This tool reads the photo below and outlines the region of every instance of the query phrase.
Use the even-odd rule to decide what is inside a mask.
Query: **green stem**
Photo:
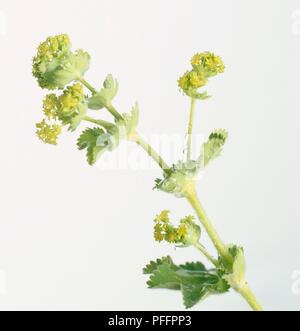
[[[105,107],[112,115],[113,115],[115,119],[119,120],[123,120],[123,116],[110,104]],[[78,77],[77,80],[78,81],[80,82],[86,87],[94,94],[98,93],[97,92],[97,90],[82,77]]]
[[[217,232],[214,228],[211,222],[208,218],[198,198],[195,187],[195,183],[193,181],[186,191],[185,196],[187,200],[191,205],[197,214],[200,221],[204,227],[209,236],[220,255],[229,265],[233,263],[233,259],[229,253],[228,250],[223,242],[220,238]]]
[[[218,264],[218,261],[211,256],[203,246],[199,243],[198,243],[194,245],[195,248],[199,250],[202,254],[204,254],[207,259],[215,266],[219,265]]]
[[[241,288],[237,289],[235,289],[247,302],[254,311],[263,311],[263,308],[256,298],[253,292],[247,283]]]
[[[147,142],[136,132],[132,137],[131,140],[138,144],[143,150],[145,150],[148,155],[161,167],[163,171],[165,171],[169,169],[169,167],[168,165],[164,160],[154,149],[151,145]]]
[[[80,82],[88,89],[94,94],[98,93],[97,92],[97,90],[91,85],[82,77],[78,77],[77,80],[78,81]]]
[[[189,161],[191,160],[192,148],[192,141],[193,125],[195,114],[196,99],[192,98],[191,99],[191,104],[189,121],[188,130],[188,134],[187,151],[187,161]]]
[[[197,214],[200,221],[204,227],[209,236],[220,255],[228,266],[232,266],[233,260],[232,256],[229,254],[228,250],[216,231],[213,226],[211,222],[208,218],[198,198],[194,181],[188,187],[185,192],[185,196],[188,201],[191,205]],[[238,285],[234,288],[247,302],[253,310],[258,311],[264,310],[257,300],[251,289],[247,283],[240,287]]]
[[[95,119],[91,117],[87,116],[86,115],[83,119],[88,122],[93,123],[100,126],[106,128],[104,129],[110,130],[110,129],[114,128],[115,125],[114,124],[103,120]]]
[[[117,120],[123,120],[123,116],[110,104],[111,105],[107,105],[106,108],[115,118]]]

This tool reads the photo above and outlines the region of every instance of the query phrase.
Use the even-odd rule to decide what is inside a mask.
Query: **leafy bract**
[[[186,308],[191,308],[202,299],[212,294],[219,294],[227,292],[230,288],[227,283],[222,277],[222,273],[216,269],[207,270],[203,264],[199,262],[193,263],[187,263],[183,265],[176,266],[170,257],[166,257],[153,262],[152,260],[144,270],[144,274],[151,274],[148,283],[149,288],[161,288],[175,290],[182,290],[184,304]]]
[[[235,246],[229,247],[229,251],[233,258],[232,271],[228,274],[224,276],[224,277],[231,287],[237,289],[244,286],[246,281],[245,280],[246,266],[244,253],[244,249],[241,247]]]
[[[164,179],[157,179],[156,182],[155,188],[164,192],[173,194],[177,197],[184,197],[183,193],[184,187],[188,181],[196,179],[199,172],[209,165],[211,161],[218,157],[221,153],[228,136],[227,132],[222,129],[213,131],[210,135],[209,138],[202,146],[201,153],[197,160],[191,160],[184,162],[181,161],[176,164],[174,164],[171,168],[164,172]]]
[[[87,149],[87,159],[89,164],[93,165],[104,152],[108,151],[112,151],[116,149],[119,145],[122,140],[130,138],[129,137],[135,130],[138,123],[139,112],[137,104],[130,114],[124,114],[122,120],[118,120],[111,128],[105,130],[98,128],[91,129],[91,128],[85,130],[82,134],[78,140],[78,147],[80,150]],[[81,121],[80,114],[78,120]],[[74,123],[75,126],[78,123]],[[76,121],[76,118],[73,119]]]
[[[96,161],[98,157],[101,152],[101,147],[97,146],[97,142],[100,136],[104,135],[106,133],[100,128],[88,128],[83,132],[78,140],[77,147],[78,145],[79,150],[87,149],[87,160],[90,165],[93,165]]]
[[[89,99],[89,103],[88,104],[90,109],[97,110],[104,108],[110,105],[112,101],[115,97],[117,94],[119,89],[119,85],[116,79],[115,80],[111,74],[109,75],[108,75],[103,85],[103,87],[99,92],[95,94]]]
[[[213,131],[209,137],[208,141],[203,144],[201,154],[198,163],[199,168],[204,168],[212,161],[216,158],[220,156],[224,145],[228,137],[228,133],[224,130],[221,129]]]

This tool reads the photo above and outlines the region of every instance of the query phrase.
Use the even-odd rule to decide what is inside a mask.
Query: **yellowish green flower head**
[[[187,217],[181,220],[179,228],[183,233],[181,240],[184,246],[188,246],[197,244],[199,242],[201,234],[201,230],[199,226],[195,224],[194,220],[196,220],[191,216],[187,216]]]
[[[71,42],[67,34],[64,34],[53,37],[48,37],[38,48],[37,53],[33,60],[33,74],[36,78],[41,88],[45,88],[51,90],[64,88],[69,83],[82,77],[89,68],[90,62],[90,55],[82,50],[78,50],[74,52],[71,51]]]
[[[75,84],[66,88],[60,96],[54,94],[50,94],[46,96],[43,102],[43,111],[45,118],[42,122],[37,124],[38,131],[37,132],[38,137],[44,142],[49,144],[56,145],[58,137],[62,131],[62,127],[65,125],[69,125],[72,130],[78,126],[87,109],[87,103],[83,87],[80,83],[75,83]]]
[[[210,52],[205,52],[203,53],[199,53],[195,54],[191,60],[191,64],[192,64],[194,70],[204,71],[207,77],[212,77],[225,71],[225,66],[221,58],[218,56]]]
[[[196,225],[192,216],[188,216],[181,220],[179,226],[175,227],[170,221],[169,215],[170,211],[164,211],[155,218],[154,235],[155,240],[159,242],[165,241],[169,243],[181,244],[184,246],[189,246],[197,244],[199,241],[201,233],[200,227]]]
[[[58,118],[66,124],[68,124],[70,120],[76,116],[81,112],[87,110],[87,104],[85,96],[83,87],[79,82],[73,85],[66,88],[63,93],[58,99],[58,112],[57,114]]]
[[[212,53],[208,52],[203,53],[198,53],[193,56],[191,60],[192,70],[186,72],[183,76],[179,78],[178,83],[181,90],[187,95],[193,98],[199,99],[203,99],[207,98],[206,93],[199,93],[198,90],[203,87],[207,84],[209,78],[213,77],[220,73],[224,73],[225,67],[220,57]]]

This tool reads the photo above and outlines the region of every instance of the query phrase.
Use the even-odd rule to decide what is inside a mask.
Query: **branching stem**
[[[233,258],[230,254],[226,246],[219,236],[205,212],[199,199],[197,194],[195,182],[191,181],[187,186],[184,195],[187,200],[195,211],[202,225],[205,229],[222,259],[230,266],[233,262]],[[141,147],[162,169],[165,173],[170,168],[164,160],[149,143],[147,143],[137,132],[132,135],[131,140]],[[235,289],[247,302],[253,310],[261,312],[262,308],[255,297],[251,289],[246,282],[242,287],[236,287]],[[191,105],[188,133],[187,160],[191,160],[191,144],[192,140],[193,124],[196,100],[192,98]],[[93,118],[86,116],[85,120],[106,128],[107,128],[113,124],[105,121],[93,119]],[[201,244],[194,246],[203,254],[215,265],[218,263],[206,250]],[[109,105],[105,108],[113,115],[116,120],[123,120],[122,115],[111,105]],[[77,80],[79,81],[90,90],[93,94],[97,92],[91,85],[82,78]]]

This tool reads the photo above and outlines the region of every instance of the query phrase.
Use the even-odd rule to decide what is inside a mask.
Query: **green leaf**
[[[119,125],[121,125],[125,127],[127,135],[127,137],[131,135],[131,134],[135,132],[139,122],[139,105],[136,103],[131,112],[128,115],[127,113],[123,114],[123,121],[118,121]]]
[[[200,168],[204,168],[212,161],[216,158],[220,156],[224,145],[228,137],[228,133],[225,130],[221,129],[220,130],[216,130],[210,135],[209,140],[205,143],[203,144],[202,149],[202,151],[199,160],[198,160]]]
[[[195,305],[208,294],[206,290],[202,287],[194,286],[196,285],[192,285],[186,284],[188,285],[182,285],[183,302],[185,307],[188,309],[192,308]]]
[[[168,264],[164,263],[163,263],[156,269],[150,277],[149,282],[148,280],[147,285],[151,288],[159,288],[174,289],[179,290],[181,286],[180,278],[174,270]]]
[[[182,290],[184,304],[186,308],[190,308],[206,297],[213,294],[221,294],[227,292],[229,289],[228,283],[223,278],[223,271],[215,269],[208,270],[201,262],[193,262],[178,266],[174,264],[170,257],[166,257],[158,260],[147,265],[143,272],[146,274],[150,274],[150,278],[147,284],[151,288],[161,288],[175,290]]]
[[[118,81],[114,79],[112,75],[108,75],[103,85],[103,87],[99,92],[95,94],[88,100],[88,104],[89,108],[95,110],[99,110],[104,108],[111,104],[112,101],[118,93],[119,87]]]
[[[86,105],[81,105],[78,109],[78,114],[74,117],[70,119],[70,122],[69,131],[73,131],[72,132],[76,130],[83,120],[86,114],[87,110],[87,109]]]
[[[117,148],[124,137],[126,137],[126,134],[124,126],[116,125],[109,130],[105,131],[99,128],[89,129],[85,130],[80,137],[78,141],[78,147],[80,150],[87,149],[87,159],[89,164],[93,165],[104,152],[108,151],[112,151]]]
[[[98,156],[101,152],[102,148],[98,146],[97,145],[98,138],[104,134],[105,134],[104,130],[103,130],[99,128],[87,128],[81,135],[78,140],[77,145],[79,149],[80,150],[87,149],[87,159],[89,164],[92,165],[97,161]]]
[[[180,265],[180,268],[191,271],[206,271],[206,269],[204,265],[200,262],[187,262],[186,264],[182,265]]]
[[[192,90],[187,94],[191,97],[198,100],[206,100],[212,97],[206,92],[200,93],[196,90]]]
[[[151,274],[155,271],[156,271],[159,266],[166,263],[166,264],[173,265],[175,265],[174,264],[170,256],[169,256],[158,259],[155,261],[151,261],[143,270],[144,275]]]

